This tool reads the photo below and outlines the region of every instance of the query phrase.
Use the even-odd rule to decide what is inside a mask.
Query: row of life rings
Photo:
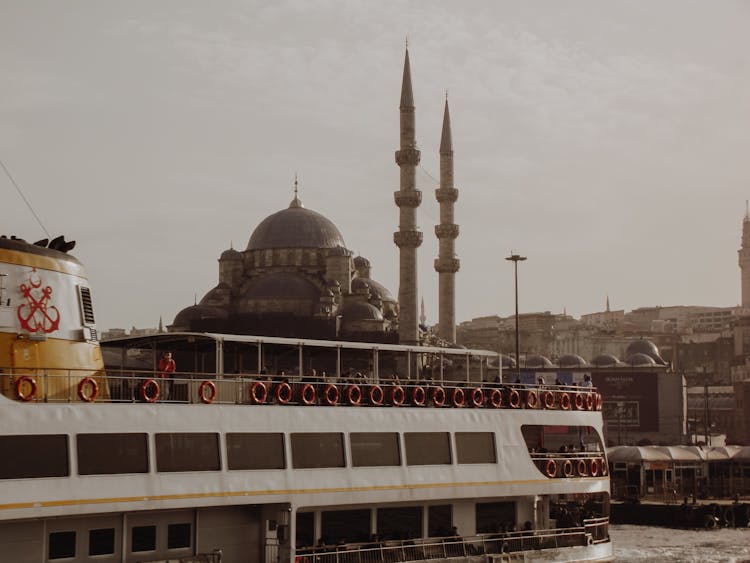
[[[562,410],[601,410],[602,406],[602,398],[601,394],[592,392],[584,393],[577,392],[572,394],[572,399],[570,393],[566,392],[556,392],[549,390],[543,391],[540,398],[537,390],[533,389],[529,389],[524,392],[524,399],[523,404],[526,408],[535,409],[541,405],[543,408],[549,410],[559,408]],[[521,396],[518,390],[512,388],[508,394],[508,402],[511,408],[520,408],[522,405]]]
[[[543,471],[546,476],[551,478],[560,477],[568,478],[575,477],[591,477],[606,476],[608,472],[607,464],[604,458],[587,458],[558,460],[550,458],[543,462]]]

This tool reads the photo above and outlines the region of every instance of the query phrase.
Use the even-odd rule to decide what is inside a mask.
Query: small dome
[[[656,364],[655,360],[650,356],[644,353],[636,353],[627,357],[626,363],[634,367],[644,367],[657,365]]]
[[[396,301],[387,288],[381,284],[369,278],[361,278],[357,277],[352,280],[352,291],[355,291],[364,287],[369,286],[371,296],[379,299],[384,302],[396,303]]]
[[[302,300],[306,301],[319,299],[320,293],[312,283],[297,275],[290,273],[279,272],[264,276],[249,283],[244,289],[242,293],[243,298],[251,300],[267,300],[272,299],[295,300]]]
[[[185,328],[189,328],[193,320],[216,319],[227,319],[228,313],[223,309],[207,305],[194,305],[184,309],[177,314],[172,324],[176,327]]]
[[[356,256],[353,261],[355,267],[365,267],[369,268],[371,265],[369,260],[361,256]]]
[[[219,259],[221,261],[238,260],[242,260],[242,253],[232,248],[231,248],[224,251],[221,255]]]
[[[644,354],[648,356],[653,360],[655,364],[662,365],[666,365],[666,362],[661,357],[657,346],[652,341],[645,339],[639,339],[630,343],[627,348],[625,356],[629,359],[632,355],[639,354]]]
[[[362,302],[352,302],[345,305],[342,310],[342,315],[345,321],[374,320],[383,320],[383,316],[380,310],[368,303]]]
[[[562,368],[569,368],[584,367],[588,366],[587,362],[579,355],[571,354],[560,356],[558,362],[558,366]]]
[[[592,360],[591,364],[596,367],[615,367],[620,363],[617,357],[613,355],[609,354],[603,354],[597,356]]]
[[[533,354],[535,355],[529,355],[525,357],[524,361],[522,361],[522,366],[526,368],[539,368],[554,367],[550,360],[543,356]]]
[[[200,304],[204,306],[221,307],[229,304],[231,297],[231,290],[230,286],[222,282],[212,289],[201,299]]]
[[[286,248],[315,248],[320,249],[341,247],[345,248],[343,237],[335,225],[328,219],[319,213],[304,208],[299,200],[295,198],[289,208],[277,212],[269,216],[258,225],[252,234],[247,246],[247,250]]]

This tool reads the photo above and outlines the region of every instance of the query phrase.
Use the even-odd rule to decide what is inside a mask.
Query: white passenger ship
[[[90,291],[82,265],[68,253],[64,241],[36,245],[2,237],[0,247],[0,559],[11,562],[262,562],[505,561],[509,560],[600,561],[613,559],[608,532],[609,481],[603,445],[600,396],[591,387],[526,385],[501,372],[499,355],[485,351],[206,334],[167,334],[108,342],[106,367],[97,335]],[[166,351],[175,353],[177,372],[159,374],[158,359]]]

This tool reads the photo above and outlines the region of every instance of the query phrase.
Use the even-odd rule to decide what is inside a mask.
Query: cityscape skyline
[[[595,9],[592,2],[574,2],[565,7],[481,3],[470,13],[439,1],[427,12],[405,4],[329,6],[286,2],[273,6],[237,3],[221,14],[195,3],[93,7],[89,2],[36,9],[16,1],[0,24],[0,57],[10,86],[0,93],[0,155],[51,233],[79,241],[74,253],[90,272],[99,327],[167,325],[185,304],[217,283],[212,261],[231,244],[241,250],[260,219],[289,205],[296,170],[304,204],[338,224],[349,248],[369,259],[379,278],[395,295],[398,291],[398,251],[391,238],[399,219],[392,199],[399,182],[392,155],[398,148],[398,110],[404,35],[409,34],[418,146],[423,156],[416,183],[425,195],[417,220],[425,240],[418,253],[419,300],[424,298],[428,324],[438,322],[438,277],[432,266],[439,249],[433,230],[440,217],[435,197],[445,88],[449,90],[457,188],[462,191],[454,213],[461,232],[455,248],[462,265],[456,276],[456,322],[513,311],[513,270],[504,259],[512,250],[530,258],[519,269],[520,309],[579,315],[603,310],[608,295],[613,309],[677,305],[733,306],[740,303],[740,275],[737,258],[750,178],[744,155],[750,143],[750,76],[750,39],[745,35],[750,9],[740,2],[634,4]],[[33,240],[45,237],[7,179],[2,177],[5,233]],[[673,26],[675,9],[682,25]]]

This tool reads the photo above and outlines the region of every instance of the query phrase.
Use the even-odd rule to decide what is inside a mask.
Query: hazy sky
[[[372,260],[373,277],[398,294],[398,254],[391,238],[399,220],[392,193],[398,189],[398,109],[405,38],[408,34],[422,168],[417,179],[424,198],[417,217],[425,236],[419,252],[419,292],[424,298],[429,322],[437,322],[436,241],[438,152],[445,89],[449,90],[455,157],[458,225],[457,321],[514,311],[512,265],[503,259],[513,250],[529,257],[519,268],[521,310],[584,313],[602,310],[608,293],[613,308],[686,304],[730,306],[740,302],[737,255],[746,200],[750,193],[750,1],[664,1],[372,2],[303,1],[233,2],[77,2],[0,0],[0,155],[53,236],[60,233],[78,241],[74,254],[87,265],[100,328],[156,325],[160,316],[167,322],[218,283],[218,256],[231,245],[242,250],[260,220],[290,204],[294,173],[299,172],[302,202],[337,223],[349,249]],[[6,177],[0,176],[1,232],[35,240],[45,236]]]

